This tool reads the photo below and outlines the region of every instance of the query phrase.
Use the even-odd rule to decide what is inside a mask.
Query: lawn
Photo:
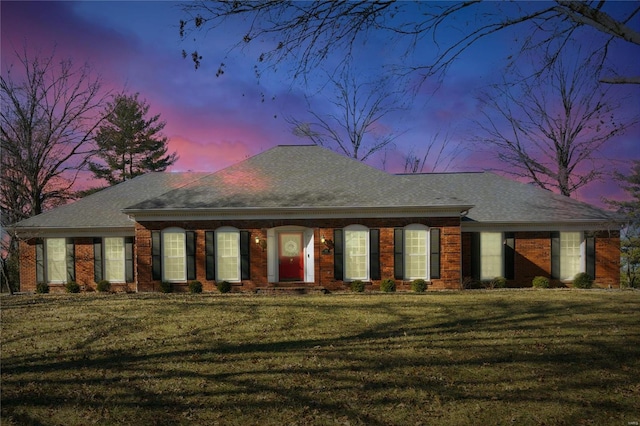
[[[640,291],[503,290],[495,291],[429,292],[422,294],[344,294],[291,296],[155,294],[86,294],[1,297],[1,399],[2,425],[174,424],[303,425],[398,425],[559,424],[630,425],[640,421]]]

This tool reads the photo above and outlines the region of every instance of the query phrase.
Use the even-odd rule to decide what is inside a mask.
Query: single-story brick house
[[[433,289],[459,289],[463,280],[487,280],[504,275],[510,287],[529,287],[534,276],[548,276],[556,285],[569,284],[577,272],[588,272],[602,288],[619,286],[619,226],[614,215],[584,203],[489,173],[451,173],[392,175],[317,146],[279,146],[215,173],[149,173],[14,225],[20,242],[21,291],[34,291],[38,282],[48,282],[54,292],[70,279],[91,290],[99,280],[108,279],[114,287],[131,291],[158,291],[162,281],[171,282],[176,290],[186,289],[188,281],[199,280],[206,291],[215,291],[216,281],[232,282],[233,291],[254,291],[282,286],[294,286],[330,290],[347,289],[351,280],[363,280],[376,290],[383,279],[394,278],[399,288],[408,288],[412,279],[426,279]]]

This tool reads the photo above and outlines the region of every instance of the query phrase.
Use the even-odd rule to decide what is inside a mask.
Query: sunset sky
[[[239,32],[230,27],[227,40],[218,32],[199,37],[195,45],[205,58],[202,67],[196,70],[190,60],[181,58],[182,48],[190,52],[194,45],[180,40],[178,26],[182,13],[177,3],[165,1],[130,2],[126,1],[16,2],[2,0],[1,5],[1,62],[3,76],[9,65],[15,61],[15,51],[24,47],[49,56],[54,48],[57,56],[72,58],[77,65],[86,62],[101,74],[107,89],[138,93],[167,124],[163,133],[169,138],[169,148],[181,157],[171,170],[215,171],[280,144],[302,144],[308,142],[293,135],[286,117],[300,117],[308,108],[304,95],[310,91],[299,82],[293,82],[285,72],[265,73],[258,82],[254,74],[257,52],[250,50],[227,53]],[[437,91],[431,92],[428,85],[413,99],[410,110],[391,118],[395,130],[401,133],[394,147],[386,153],[386,162],[379,155],[367,162],[371,165],[392,172],[402,172],[402,154],[411,151],[418,153],[437,134],[450,136],[450,145],[457,144],[464,148],[447,171],[476,171],[494,167],[496,163],[490,155],[477,153],[467,144],[474,134],[471,120],[478,117],[477,91],[494,81],[503,64],[502,60],[518,48],[511,35],[505,32],[483,42],[462,56],[451,69]],[[640,126],[636,126],[625,134],[609,142],[604,156],[614,161],[608,167],[627,170],[622,160],[640,159]],[[599,205],[602,197],[621,197],[621,192],[609,182],[591,184],[578,194],[578,199]],[[635,75],[640,75],[640,49],[614,51],[624,69]],[[628,86],[615,88],[629,97],[624,107],[636,113],[640,107],[640,87]],[[380,43],[380,52],[391,55],[394,47],[374,38],[370,44]],[[225,75],[215,77],[221,59],[225,60]],[[640,17],[631,24],[640,31]],[[370,57],[372,63],[382,59]]]

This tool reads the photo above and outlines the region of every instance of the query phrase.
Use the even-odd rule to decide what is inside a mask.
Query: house
[[[216,281],[230,281],[234,291],[255,291],[285,286],[333,290],[347,289],[351,280],[364,280],[371,289],[378,289],[381,280],[392,277],[402,290],[418,277],[429,281],[432,289],[459,289],[463,281],[486,280],[503,275],[511,287],[527,287],[536,275],[550,277],[555,285],[569,285],[577,272],[588,272],[602,288],[619,286],[619,224],[611,213],[530,185],[520,183],[489,173],[445,173],[406,175],[392,175],[317,146],[279,146],[222,170],[208,174],[180,173],[149,173],[14,225],[20,242],[21,291],[34,291],[38,282],[48,282],[54,292],[70,279],[91,290],[97,282],[106,278],[115,287],[129,291],[158,291],[162,282],[171,282],[175,290],[186,290],[188,281],[199,280],[206,291],[215,291]]]

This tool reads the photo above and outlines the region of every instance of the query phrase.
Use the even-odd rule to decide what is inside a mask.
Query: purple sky
[[[160,114],[167,124],[164,133],[170,140],[170,149],[178,152],[180,158],[171,170],[214,171],[279,144],[299,144],[308,142],[293,135],[285,117],[297,116],[307,108],[302,85],[292,81],[285,72],[266,74],[257,82],[253,70],[257,53],[250,50],[233,52],[225,57],[225,53],[238,33],[237,29],[229,28],[228,39],[220,39],[220,32],[204,37],[199,34],[197,47],[205,55],[203,66],[196,71],[190,60],[180,57],[183,48],[190,52],[194,45],[181,42],[177,28],[182,12],[174,2],[101,2],[95,1],[77,2],[15,2],[2,0],[1,5],[1,58],[3,76],[8,65],[14,61],[14,51],[27,47],[49,56],[55,46],[58,57],[71,57],[77,65],[86,62],[101,73],[108,88],[117,91],[138,92],[150,105],[152,114]],[[429,91],[429,83],[422,87],[411,108],[383,123],[402,133],[386,156],[386,171],[402,172],[402,154],[412,150],[419,154],[436,134],[449,134],[452,145],[458,145],[463,149],[447,171],[469,171],[489,168],[496,164],[491,155],[474,153],[468,142],[474,136],[470,120],[477,116],[479,106],[475,98],[475,92],[495,79],[503,65],[500,60],[518,48],[511,34],[505,32],[482,42],[461,57],[447,75],[442,85],[435,94]],[[627,170],[621,160],[640,159],[640,125],[610,142],[604,155],[615,162],[608,166]],[[599,205],[602,197],[622,197],[621,193],[610,181],[590,185],[578,194],[578,199]],[[640,53],[623,51],[617,53],[631,74],[640,74]],[[394,47],[374,38],[369,45],[380,44],[376,55],[366,56],[374,64],[393,54]],[[619,89],[630,95],[625,107],[636,112],[640,107],[640,87],[627,86]],[[223,56],[227,70],[221,78],[214,75]],[[367,162],[375,167],[383,168],[383,160],[378,155]]]

